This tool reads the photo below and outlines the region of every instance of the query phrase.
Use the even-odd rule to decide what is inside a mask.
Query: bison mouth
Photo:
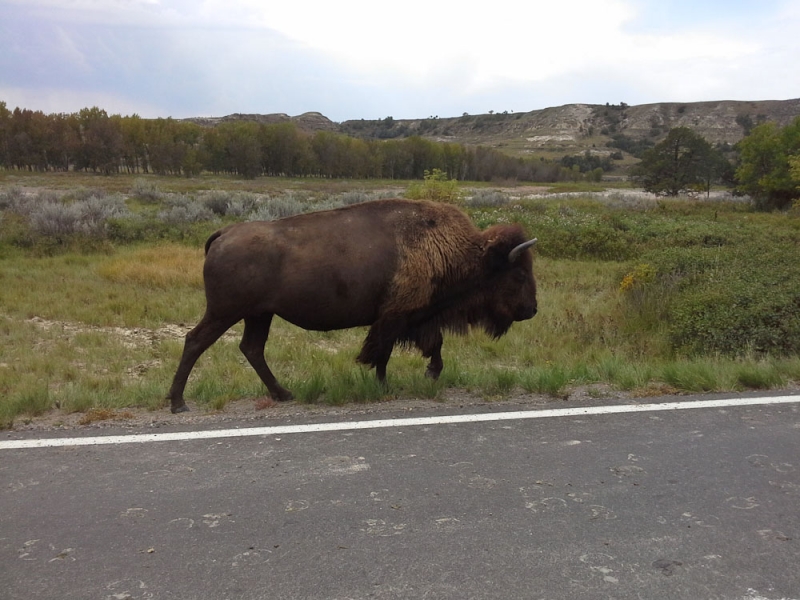
[[[527,306],[518,308],[514,316],[514,321],[521,321],[528,320],[534,317],[537,313],[537,307],[534,305]]]
[[[518,307],[511,315],[495,313],[489,316],[480,323],[488,335],[496,339],[501,337],[506,334],[514,322],[528,320],[534,317],[538,309],[533,305],[528,306]]]

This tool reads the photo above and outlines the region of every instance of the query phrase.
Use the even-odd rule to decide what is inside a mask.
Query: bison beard
[[[198,357],[235,323],[244,319],[245,329],[240,348],[276,400],[291,400],[291,393],[279,384],[264,360],[264,348],[274,314],[305,329],[323,331],[363,326],[371,326],[357,360],[376,369],[377,378],[384,383],[388,361],[396,343],[416,347],[430,360],[425,374],[436,379],[443,369],[441,351],[444,329],[461,335],[471,326],[481,327],[494,338],[506,333],[514,321],[532,318],[536,312],[536,288],[529,249],[533,245],[519,225],[499,225],[480,232],[462,211],[451,205],[397,199],[377,201],[269,222],[238,223],[214,233],[207,242],[204,272],[207,306],[203,320],[187,335],[183,353],[169,393],[172,413],[188,410],[182,396],[190,373]]]

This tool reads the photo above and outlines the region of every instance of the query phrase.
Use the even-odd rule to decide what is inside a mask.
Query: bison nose
[[[520,321],[527,320],[533,318],[537,313],[537,308],[534,304],[533,306],[529,306],[520,308],[517,312],[515,320]]]

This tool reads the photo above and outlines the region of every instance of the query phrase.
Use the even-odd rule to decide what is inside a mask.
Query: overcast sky
[[[0,97],[8,106],[55,112],[72,112],[95,105],[112,113],[157,117],[222,116],[233,113],[300,113],[317,111],[338,122],[350,119],[445,117],[504,111],[520,112],[572,103],[629,103],[787,99],[800,97],[800,0],[392,0],[0,0]]]

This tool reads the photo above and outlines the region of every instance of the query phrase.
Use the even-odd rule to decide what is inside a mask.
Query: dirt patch
[[[187,326],[182,326],[169,324],[157,329],[137,328],[107,327],[96,326],[60,321],[49,320],[39,317],[33,317],[24,321],[46,331],[56,330],[68,339],[73,339],[76,335],[86,333],[98,333],[119,339],[125,348],[135,348],[152,345],[165,339],[182,339],[191,328]]]

